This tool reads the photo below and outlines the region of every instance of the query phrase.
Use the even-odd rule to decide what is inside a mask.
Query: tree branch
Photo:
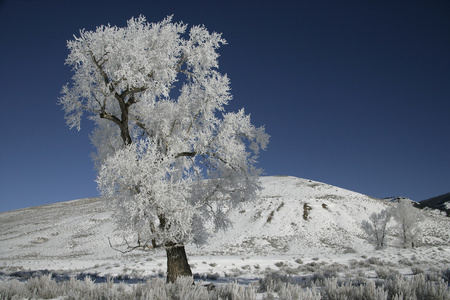
[[[143,251],[148,250],[152,249],[150,248],[155,248],[155,245],[154,246],[152,242],[152,246],[149,245],[149,241],[146,241],[143,245],[139,244],[135,246],[130,246],[128,242],[125,238],[123,238],[127,246],[127,250],[121,250],[113,246],[109,237],[108,236],[108,241],[110,246],[113,250],[117,251],[123,254],[129,253],[137,249],[142,249]],[[156,247],[160,247],[161,246],[156,246]]]
[[[90,50],[89,49],[89,53],[94,63],[98,69],[106,87],[109,87],[110,92],[112,92],[114,91],[114,87],[110,84],[110,81],[106,73],[103,68],[103,64],[108,60],[104,60],[101,64],[99,62],[109,53],[106,52],[102,58],[102,59],[96,60],[96,59],[92,51]]]
[[[130,95],[130,97],[128,101],[125,104],[127,108],[131,106],[133,104],[137,102],[134,96],[135,93],[143,92],[149,88],[146,86],[141,86],[143,87],[135,88],[129,88],[123,91],[120,95],[121,99],[125,99],[126,97],[126,96]]]
[[[135,116],[131,116],[131,117],[137,126],[143,130],[149,137],[152,137],[152,135],[151,131],[146,128],[145,124],[140,121],[139,118],[140,117]]]
[[[102,108],[102,109],[99,114],[100,118],[103,118],[112,121],[118,125],[121,126],[121,122],[118,118],[111,114],[107,112]]]
[[[197,155],[198,153],[194,151],[195,152],[182,152],[175,155],[175,158],[184,157],[193,157]]]

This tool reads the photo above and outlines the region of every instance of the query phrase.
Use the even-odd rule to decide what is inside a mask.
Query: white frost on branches
[[[420,209],[414,207],[412,203],[409,199],[399,199],[399,201],[394,209],[393,215],[397,222],[399,226],[400,236],[405,247],[415,247],[420,234],[420,229],[418,225],[423,219],[422,213]]]
[[[265,149],[269,137],[262,127],[254,127],[243,109],[237,112],[225,112],[225,107],[231,99],[228,77],[218,72],[218,48],[227,42],[217,33],[211,33],[203,26],[194,26],[186,33],[187,25],[180,23],[172,23],[172,16],[158,23],[148,23],[144,17],[130,19],[126,27],[100,26],[94,31],[81,30],[80,35],[67,43],[70,53],[66,61],[74,70],[73,82],[63,87],[60,101],[66,113],[67,124],[80,130],[82,115],[87,112],[96,125],[90,139],[98,150],[93,156],[99,171],[97,180],[99,191],[115,203],[117,225],[122,231],[137,233],[141,239],[164,245],[168,243],[183,244],[192,241],[201,242],[205,240],[206,222],[212,219],[216,228],[223,228],[230,224],[224,213],[233,205],[255,198],[260,187],[259,178],[261,170],[255,167],[260,149]]]
[[[372,213],[369,217],[370,222],[366,220],[363,220],[362,225],[363,230],[368,234],[370,238],[375,244],[377,248],[383,248],[386,246],[385,241],[387,233],[387,225],[392,215],[391,209],[385,209],[378,213]]]

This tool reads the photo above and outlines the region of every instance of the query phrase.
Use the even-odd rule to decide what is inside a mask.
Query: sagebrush
[[[100,299],[107,300],[124,299],[137,299],[170,300],[175,299],[194,300],[227,299],[231,300],[240,299],[283,299],[331,300],[346,299],[350,300],[354,299],[381,300],[408,299],[427,300],[431,299],[450,300],[450,294],[449,283],[446,277],[448,270],[444,270],[437,273],[434,281],[429,279],[434,277],[421,273],[408,277],[403,276],[397,273],[384,279],[345,279],[333,277],[329,278],[314,276],[307,278],[294,277],[277,273],[272,273],[261,279],[258,284],[243,285],[236,282],[232,283],[215,285],[200,281],[193,285],[190,278],[180,278],[174,283],[167,283],[161,278],[155,278],[149,279],[144,283],[133,284],[117,283],[111,278],[102,283],[95,283],[89,276],[81,280],[74,278],[63,281],[58,281],[49,274],[20,281],[16,279],[0,283],[0,299],[48,299],[62,297],[69,300],[82,299]]]

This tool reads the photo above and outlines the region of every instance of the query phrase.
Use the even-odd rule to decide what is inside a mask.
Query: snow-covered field
[[[388,246],[385,250],[375,250],[362,229],[360,224],[372,214],[392,205],[389,201],[377,199],[333,186],[310,180],[284,176],[262,178],[264,188],[258,201],[244,204],[230,211],[234,226],[226,231],[220,231],[212,234],[207,244],[200,247],[191,244],[186,247],[190,264],[197,280],[201,282],[235,282],[249,284],[272,274],[284,275],[301,280],[333,277],[344,278],[380,278],[396,272],[408,276],[419,273],[429,274],[450,268],[450,218],[431,211],[424,211],[426,217],[420,225],[421,237],[417,249],[403,249],[400,245],[394,220],[389,223]],[[53,273],[70,277],[86,274],[103,281],[106,277],[115,277],[131,283],[158,276],[164,277],[166,266],[165,252],[159,249],[121,254],[110,247],[108,237],[115,246],[121,244],[121,239],[113,235],[113,223],[108,205],[97,198],[91,198],[0,213],[0,268],[2,281],[7,281],[16,276],[25,278],[37,271],[48,270]]]

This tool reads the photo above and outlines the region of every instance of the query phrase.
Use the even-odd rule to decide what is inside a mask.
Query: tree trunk
[[[165,246],[167,257],[167,283],[171,282],[175,282],[177,278],[183,276],[192,277],[192,272],[188,262],[186,254],[184,245],[179,246],[172,243],[167,243]]]

